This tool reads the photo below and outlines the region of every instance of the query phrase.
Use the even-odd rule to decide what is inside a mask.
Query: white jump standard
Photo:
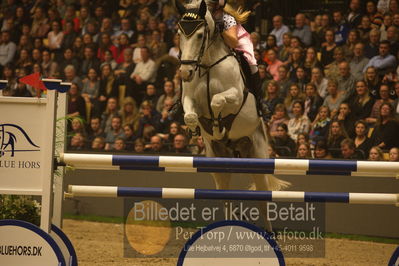
[[[344,192],[340,193],[289,191],[259,191],[237,190],[221,190],[203,189],[181,188],[164,188],[142,187],[127,187],[105,186],[82,186],[70,185],[68,188],[68,193],[65,194],[66,197],[76,197],[80,196],[87,197],[109,197],[113,198],[122,197],[143,197],[169,199],[202,199],[225,200],[253,200],[262,201],[285,202],[320,202],[358,204],[373,204],[394,205],[399,207],[399,194],[369,193],[352,193]]]
[[[173,172],[211,172],[228,173],[248,173],[301,175],[336,175],[359,176],[386,177],[399,177],[399,162],[387,162],[336,160],[312,160],[290,159],[270,159],[248,158],[220,158],[198,157],[166,156],[145,156],[90,154],[81,154],[65,153],[60,156],[60,161],[77,169],[119,170],[139,170]]]

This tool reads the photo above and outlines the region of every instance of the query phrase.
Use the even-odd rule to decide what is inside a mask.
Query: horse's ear
[[[181,0],[174,0],[176,8],[180,15],[183,15],[186,11],[186,9],[180,1]]]
[[[205,1],[203,0],[202,0],[200,6],[199,11],[199,15],[201,18],[205,18],[206,13],[207,9],[207,6]]]

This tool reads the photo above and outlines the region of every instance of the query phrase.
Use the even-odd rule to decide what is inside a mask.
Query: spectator
[[[168,53],[168,48],[166,43],[161,40],[161,33],[158,31],[160,30],[155,29],[154,31],[153,29],[150,39],[150,43],[149,41],[148,47],[150,50],[150,52],[154,59],[158,62],[162,57]]]
[[[331,122],[327,142],[328,148],[333,158],[339,158],[341,153],[340,151],[341,143],[344,139],[348,138],[347,134],[344,127],[343,126],[339,121],[335,120]]]
[[[290,79],[288,75],[288,70],[286,66],[282,65],[278,68],[278,82],[277,82],[280,88],[280,96],[281,98],[285,98],[290,88],[293,83]],[[260,70],[264,68],[260,67],[259,66],[260,74],[262,70]],[[265,77],[265,81],[267,82],[267,80]]]
[[[82,60],[83,60],[84,54],[84,45],[82,37],[78,36],[74,39],[74,41],[72,46],[72,50],[75,55],[77,59]]]
[[[290,48],[291,38],[291,33],[288,32],[283,34],[282,43],[283,44],[279,46],[278,57],[280,60],[286,64],[286,63],[289,59],[291,47]]]
[[[112,70],[114,70],[117,66],[117,64],[113,57],[112,52],[109,50],[105,50],[104,55],[104,61],[101,63],[100,68],[101,69],[103,65],[108,64],[110,65]]]
[[[360,35],[358,30],[356,29],[351,29],[349,32],[348,37],[346,43],[341,47],[343,48],[346,60],[351,60],[354,54],[353,50],[355,45],[360,42]]]
[[[359,159],[355,151],[355,147],[354,143],[351,139],[347,138],[342,141],[340,146],[341,148],[341,158],[348,160],[355,160]]]
[[[293,111],[294,117],[289,120],[288,125],[288,131],[290,136],[296,141],[297,139],[298,134],[303,133],[308,133],[310,128],[310,122],[308,118],[304,113],[304,103],[300,101],[294,101],[293,104]]]
[[[189,154],[190,152],[188,148],[187,147],[187,139],[185,135],[183,134],[177,134],[174,138],[173,143],[173,147],[171,151],[175,153],[185,153]]]
[[[101,74],[99,88],[99,95],[94,107],[95,107],[94,113],[100,116],[105,109],[107,100],[112,97],[116,99],[118,98],[119,94],[115,77],[113,74],[110,64],[106,64],[101,67]]]
[[[311,152],[309,144],[305,143],[303,143],[298,146],[296,158],[303,159],[308,159],[312,158],[311,153]]]
[[[116,60],[116,63],[120,64],[125,62],[124,50],[128,48],[130,46],[129,43],[129,39],[127,34],[121,33],[123,34],[120,34],[117,40],[118,40],[117,54],[118,54],[117,58],[113,58]],[[113,69],[115,68],[114,66]],[[130,61],[129,59],[128,61]]]
[[[277,127],[275,139],[275,145],[276,153],[281,157],[294,157],[296,153],[296,144],[294,140],[292,139],[288,133],[288,128],[286,124],[282,123],[277,126]]]
[[[394,83],[396,84],[394,86],[395,90],[395,93],[397,98],[394,100],[393,105],[395,113],[395,117],[398,117],[399,113],[399,81],[398,81]]]
[[[319,95],[314,84],[315,83],[308,83],[305,88],[305,100],[304,105],[305,103],[305,112],[304,114],[308,117],[310,121],[314,121],[320,106],[322,105],[323,101],[323,100]]]
[[[14,57],[16,50],[16,44],[11,41],[10,40],[10,33],[7,31],[3,31],[1,34],[0,54],[0,64],[3,68],[6,64],[11,63],[14,58]]]
[[[61,22],[64,27],[68,21],[73,22],[75,32],[79,32],[80,28],[80,22],[79,18],[76,17],[76,13],[75,9],[73,5],[68,5],[65,10],[65,16],[64,14],[63,19]]]
[[[303,66],[302,53],[302,49],[299,47],[294,47],[296,48],[292,48],[290,53],[290,57],[288,61],[287,67],[289,72],[289,74],[291,81],[295,82],[296,78],[296,71],[298,68]]]
[[[102,113],[101,118],[101,126],[103,129],[105,133],[107,133],[111,130],[111,126],[112,118],[118,115],[118,111],[119,111],[117,99],[113,97],[111,97],[107,100],[107,104],[104,112]]]
[[[152,153],[163,153],[167,151],[163,145],[163,141],[161,137],[157,135],[151,137],[150,145],[150,149],[148,151]]]
[[[393,100],[389,98],[389,93],[390,89],[388,84],[383,84],[380,86],[379,93],[381,99],[376,100],[371,110],[370,116],[366,118],[366,121],[371,124],[374,123],[376,123],[380,114],[380,108],[383,103],[387,103],[391,105],[393,105]]]
[[[274,113],[268,123],[269,132],[270,136],[274,137],[278,135],[277,129],[278,127],[281,123],[288,124],[289,119],[285,106],[282,104],[277,104],[275,107]]]
[[[314,66],[311,70],[311,78],[310,82],[315,86],[316,86],[317,92],[321,98],[325,98],[327,95],[327,91],[328,81],[324,76],[323,72],[322,72],[321,68],[315,67]]]
[[[75,117],[75,116],[79,116],[83,118],[86,118],[86,114],[85,101],[83,97],[80,94],[78,85],[75,83],[73,83],[68,91],[68,116]]]
[[[85,77],[88,73],[89,69],[93,68],[94,69],[97,71],[99,71],[100,67],[100,62],[95,56],[94,48],[91,46],[86,46],[84,50],[84,57],[82,62],[81,63],[80,75],[83,77]]]
[[[105,138],[103,137],[96,137],[91,143],[91,149],[95,151],[103,151],[105,147]]]
[[[328,85],[327,92],[328,90],[328,95],[325,99],[323,105],[328,107],[331,112],[331,116],[334,117],[338,112],[339,105],[345,100],[345,94],[341,92],[338,92],[338,83],[334,80],[330,80],[328,81]]]
[[[184,132],[184,131],[179,122],[173,121],[169,126],[168,133],[166,134],[162,134],[161,136],[165,141],[165,143],[170,144],[174,143],[173,142],[174,137],[178,134],[183,134]]]
[[[337,120],[341,123],[346,130],[347,133],[349,137],[354,137],[355,132],[354,125],[356,120],[350,106],[347,102],[342,102],[339,107],[338,115],[334,118]]]
[[[381,82],[379,77],[377,74],[377,69],[374,67],[371,66],[366,68],[366,71],[364,75],[364,79],[366,83],[370,94],[374,99],[378,99],[379,97],[379,89],[381,85]]]
[[[278,69],[283,63],[279,60],[278,60],[276,51],[273,49],[268,49],[266,53],[265,61],[268,65],[267,67],[267,71],[272,75],[274,80],[277,81],[279,80]]]
[[[47,50],[43,50],[42,54],[41,55],[42,60],[41,65],[43,72],[43,76],[48,78],[51,77],[57,77],[59,73],[58,72],[58,64],[54,61],[51,58],[50,52]]]
[[[150,51],[148,47],[143,47],[145,48],[141,48],[141,53],[142,61],[137,64],[133,72],[130,77],[133,81],[133,87],[131,92],[130,90],[130,96],[132,96],[137,102],[141,102],[144,95],[145,88],[148,83],[155,81],[155,75],[156,67],[155,63],[151,58]]]
[[[122,119],[122,124],[128,124],[132,125],[134,131],[136,131],[138,128],[139,121],[140,117],[137,105],[134,99],[130,97],[125,97],[122,103],[122,107],[119,113]]]
[[[311,72],[312,68],[316,67],[318,68],[322,68],[322,66],[318,59],[317,58],[317,52],[315,48],[314,47],[310,47],[306,49],[306,54],[303,66],[306,72],[307,76],[311,76]]]
[[[99,117],[93,117],[90,119],[90,123],[88,133],[88,142],[91,143],[93,142],[95,138],[100,137],[105,137],[105,134],[102,128],[101,127],[101,121]]]
[[[267,84],[266,91],[266,95],[264,99],[263,100],[263,104],[267,107],[270,112],[269,114],[264,114],[264,119],[266,120],[270,119],[271,116],[274,111],[275,106],[280,103],[283,103],[283,98],[282,100],[279,96],[279,87],[276,81],[272,80]]]
[[[356,93],[349,99],[349,103],[353,118],[356,120],[365,119],[370,116],[374,103],[374,99],[371,97],[366,83],[362,80],[356,82],[356,90],[355,88]]]
[[[75,67],[72,65],[67,65],[63,71],[64,71],[65,79],[66,82],[76,83],[79,87],[80,88],[82,88],[83,84],[81,80],[77,75]]]
[[[370,19],[373,26],[379,26],[382,24],[383,18],[377,7],[376,3],[372,0],[368,0],[366,4],[366,14]]]
[[[17,69],[22,69],[22,68],[26,69],[26,70],[29,74],[32,70],[33,63],[28,50],[24,49],[23,48],[20,52],[19,57],[15,65]]]
[[[306,46],[310,46],[312,43],[312,34],[309,26],[307,25],[306,24],[306,18],[304,14],[300,13],[298,13],[295,18],[295,28],[292,33],[293,36],[296,36],[300,38],[301,40],[305,45]]]
[[[158,101],[158,99],[157,94],[156,96],[157,91],[154,84],[151,83],[146,86],[146,92],[143,98],[143,101],[147,101],[151,103],[153,105],[151,106],[156,106]]]
[[[45,13],[42,7],[37,7],[34,12],[32,25],[31,28],[31,36],[35,38],[37,37],[41,38],[45,37],[49,30],[50,26],[48,23],[48,19],[46,18]]]
[[[305,89],[306,84],[309,82],[308,75],[307,77],[307,73],[304,68],[305,67],[300,66],[296,68],[296,72],[295,77],[293,81],[297,84],[301,92],[303,92]]]
[[[140,108],[142,112],[142,117],[140,118],[139,123],[138,136],[143,137],[143,132],[145,127],[151,126],[155,128],[155,132],[161,132],[162,130],[161,118],[161,114],[154,109],[152,105],[148,102],[143,102],[140,107]]]
[[[381,34],[379,30],[374,28],[370,31],[369,36],[369,37],[366,43],[365,48],[365,56],[370,59],[378,55],[379,51],[379,46],[380,36]]]
[[[51,25],[51,29],[52,29],[48,34],[47,36],[48,40],[48,46],[51,52],[55,54],[55,57],[58,62],[60,60],[62,43],[63,42],[64,34],[61,30],[61,27],[59,22],[57,21],[53,21]]]
[[[334,51],[337,46],[334,40],[334,31],[331,29],[327,29],[324,34],[324,38],[325,40],[326,41],[321,44],[321,65],[326,66],[330,64],[334,61]]]
[[[300,133],[299,135],[298,133],[297,143],[296,141],[297,146],[300,144],[307,143],[308,145],[309,141],[309,134],[307,133]]]
[[[125,151],[126,149],[126,145],[124,140],[125,139],[121,137],[117,137],[115,140],[113,147],[113,150],[116,151]]]
[[[321,106],[317,115],[315,119],[311,125],[311,130],[310,135],[311,141],[314,145],[318,140],[323,139],[323,140],[327,139],[328,134],[331,121],[330,116],[329,118],[330,113],[328,107],[324,106]]]
[[[275,15],[272,20],[273,24],[273,29],[270,33],[270,34],[275,36],[277,41],[277,46],[279,46],[283,45],[283,37],[284,33],[286,33],[290,31],[288,27],[289,26],[284,25],[283,22],[283,17],[279,15]]]
[[[399,131],[399,126],[394,116],[394,111],[392,105],[388,103],[383,103],[380,108],[380,113],[372,136],[374,140],[374,145],[379,147],[382,149],[389,149],[393,147],[399,147],[399,138],[396,136]]]
[[[353,76],[356,80],[361,80],[363,77],[364,70],[366,65],[368,64],[369,60],[368,58],[364,56],[364,44],[359,42],[354,45],[353,53],[353,57],[349,62],[350,71]]]
[[[124,132],[122,126],[122,121],[121,117],[117,116],[114,116],[111,121],[111,126],[110,130],[106,131],[106,136],[105,140],[106,140],[105,150],[111,150],[115,148],[115,142],[118,137],[120,137],[123,141],[124,136]]]
[[[177,102],[178,96],[175,92],[174,83],[171,81],[168,80],[164,82],[163,92],[164,92],[158,99],[156,107],[156,110],[161,113],[162,112],[165,99],[171,99],[175,104],[176,100]]]
[[[122,34],[123,34],[128,37],[129,40],[133,35],[134,31],[131,28],[131,24],[129,19],[127,18],[122,18],[121,21],[121,26],[120,30],[116,31],[114,35],[113,36],[114,39],[119,38],[120,38]]]
[[[31,92],[27,89],[27,85],[20,82],[18,82],[15,90],[13,91],[12,92],[12,96],[15,97],[32,97],[32,96]],[[4,93],[3,94],[3,96],[6,96]]]
[[[87,79],[83,82],[82,97],[85,98],[86,103],[93,103],[97,98],[99,93],[99,89],[100,83],[98,79],[98,75],[95,69],[91,68],[89,70]]]
[[[342,11],[338,10],[337,10],[333,12],[333,18],[335,26],[334,40],[335,42],[338,46],[342,45],[346,42],[348,35],[349,30],[349,26],[346,22],[343,16]]]
[[[362,8],[360,0],[351,0],[350,3],[349,8],[349,12],[347,16],[346,15],[346,20],[348,23],[350,28],[352,29],[358,27],[361,21],[362,15],[361,8]]]
[[[85,148],[85,138],[82,134],[78,133],[73,136],[72,136],[69,147],[67,148],[70,150],[84,150]]]
[[[105,32],[104,31],[101,35],[99,46],[97,53],[97,58],[102,62],[106,61],[105,60],[105,52],[107,51],[111,51],[112,55],[112,58],[116,59],[117,57],[118,59],[118,49],[113,45],[109,34]]]
[[[383,23],[379,29],[381,33],[380,40],[381,41],[385,41],[387,38],[387,30],[393,23],[393,19],[391,14],[387,13],[385,13],[383,19]]]
[[[278,52],[278,48],[276,36],[275,36],[271,34],[269,34],[269,36],[268,34],[266,38],[265,49],[266,51],[270,49],[273,49],[276,53]]]
[[[347,99],[353,96],[355,89],[355,81],[356,83],[355,77],[351,75],[349,64],[346,62],[340,62],[338,66],[339,71],[338,80],[337,78],[338,88],[338,92],[343,93],[345,99]]]
[[[370,149],[372,143],[370,139],[367,137],[367,133],[368,129],[367,124],[364,120],[360,120],[355,123],[355,136],[354,141],[353,139],[356,148],[362,155],[362,159],[366,159]]]
[[[71,122],[71,129],[70,133],[73,135],[79,133],[85,136],[87,135],[86,132],[83,120],[77,117],[74,117]]]
[[[338,79],[339,73],[339,64],[345,61],[344,51],[343,51],[342,47],[338,47],[334,49],[334,61],[331,63],[325,66],[324,73],[325,71],[325,76],[329,79]]]
[[[325,141],[324,140],[320,140],[316,143],[314,153],[314,158],[317,159],[331,159],[334,158],[330,155],[328,147]]]
[[[370,149],[368,159],[370,161],[382,161],[384,160],[384,156],[382,150],[377,146],[375,146]]]
[[[62,79],[65,79],[65,75],[64,72],[65,68],[69,65],[72,65],[76,71],[79,71],[79,63],[77,59],[75,58],[73,50],[70,48],[66,48],[63,53],[63,59],[59,64],[59,69],[61,76]]]
[[[364,72],[367,68],[367,67],[371,66],[375,67],[378,71],[379,75],[382,76],[387,73],[388,73],[394,69],[396,65],[396,61],[395,56],[393,56],[390,52],[390,43],[387,41],[382,41],[379,45],[379,55],[372,57],[369,62],[366,66],[364,70]]]
[[[285,99],[284,102],[285,107],[287,111],[289,118],[293,118],[294,116],[292,109],[293,109],[293,104],[295,101],[299,101],[303,102],[305,100],[305,96],[302,92],[302,91],[296,83],[294,83],[290,86],[289,93]]]
[[[389,152],[389,161],[394,162],[398,162],[399,160],[399,148],[395,147],[392,147]]]
[[[396,57],[398,53],[399,46],[398,39],[398,30],[397,26],[389,26],[387,30],[387,40],[390,44],[390,53]]]
[[[125,149],[128,151],[133,151],[134,149],[134,143],[137,138],[138,138],[132,125],[127,123],[123,125],[123,129],[125,138],[124,137],[125,143]]]
[[[180,36],[176,33],[174,37],[173,38],[173,48],[172,46],[169,50],[169,55],[178,59],[179,58],[180,50]]]
[[[361,19],[360,25],[356,28],[359,32],[361,41],[366,43],[369,38],[369,34],[372,29],[372,23],[369,16],[365,15],[363,15]]]

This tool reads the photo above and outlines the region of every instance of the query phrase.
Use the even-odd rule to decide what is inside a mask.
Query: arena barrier
[[[66,153],[60,155],[60,162],[78,169],[107,170],[140,170],[153,171],[176,172],[209,172],[232,173],[253,173],[260,174],[291,175],[334,175],[376,177],[388,177],[399,178],[399,162],[361,161],[337,160],[316,160],[294,159],[269,159],[225,158],[193,157],[171,156],[145,156],[90,154],[80,154]]]
[[[79,196],[90,197],[109,197],[113,198],[122,197],[142,197],[151,198],[174,199],[200,199],[223,200],[253,200],[262,201],[285,202],[320,202],[337,203],[360,204],[373,204],[394,205],[399,207],[399,194],[367,193],[349,193],[345,192],[341,193],[315,192],[291,191],[259,191],[237,190],[222,190],[204,189],[182,188],[164,188],[142,187],[127,187],[105,186],[82,186],[70,185],[66,194],[67,197],[75,197]]]

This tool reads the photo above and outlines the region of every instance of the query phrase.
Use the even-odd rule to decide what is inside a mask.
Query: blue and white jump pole
[[[66,153],[60,155],[60,161],[77,169],[108,170],[136,170],[153,171],[176,172],[212,172],[235,173],[250,173],[284,175],[339,175],[354,176],[377,177],[390,177],[399,178],[399,162],[363,161],[333,160],[282,159],[229,158],[192,157],[172,156],[140,156],[118,155],[80,154]]]
[[[68,188],[68,193],[65,194],[66,197],[108,197],[112,198],[123,197],[142,197],[151,198],[174,199],[201,199],[224,200],[254,200],[259,201],[288,202],[322,202],[337,203],[360,204],[373,204],[394,205],[399,207],[399,194],[367,193],[349,193],[345,192],[341,193],[315,192],[291,191],[259,191],[237,190],[220,190],[204,189],[182,188],[163,188],[141,187],[94,186],[86,186],[70,185]]]

